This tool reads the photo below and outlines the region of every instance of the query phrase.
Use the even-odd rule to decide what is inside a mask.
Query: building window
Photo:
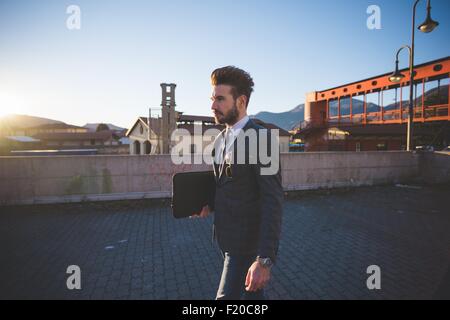
[[[401,97],[399,103],[400,104],[401,104],[402,109],[402,113],[401,118],[402,116],[404,120],[408,118],[409,99],[409,95],[410,89],[409,82],[407,82],[402,85],[400,89],[401,91]],[[417,117],[422,117],[422,116],[421,112],[420,114],[414,116]],[[414,86],[413,88],[413,95],[414,93]],[[400,117],[398,116],[395,118],[397,119]]]
[[[414,84],[414,107],[416,108],[420,108],[422,107],[422,103],[423,89],[424,85],[423,82],[419,82],[419,83]],[[409,100],[409,97],[408,98]],[[409,106],[409,103],[408,104]]]
[[[338,100],[336,99],[332,99],[334,100],[329,100],[329,115],[330,117],[334,117],[338,116]]]
[[[190,150],[191,154],[195,154],[196,152],[196,145],[195,144],[191,144],[190,146]]]
[[[399,107],[399,88],[393,88],[395,89],[391,89],[382,91],[382,105],[384,114],[383,118],[385,119],[383,120],[391,120],[395,119],[395,112]]]
[[[448,104],[448,94],[449,78],[439,79],[440,80],[429,81],[425,83],[425,107],[432,105],[432,106],[439,105]]]
[[[361,95],[353,97],[352,102],[352,113],[353,115],[358,114],[363,114],[364,112],[364,95]]]
[[[366,107],[367,113],[378,112],[380,111],[381,99],[381,97],[380,92],[373,92],[375,93],[370,93],[366,94]]]
[[[348,97],[342,97],[340,100],[340,115],[343,116],[349,116],[350,114],[350,97],[346,96]]]
[[[361,150],[361,143],[360,142],[356,142],[356,152],[360,152]]]
[[[95,145],[95,139],[91,139],[90,142],[91,145]]]
[[[143,134],[143,130],[144,132],[142,124],[140,124],[140,129],[139,127],[140,134]]]

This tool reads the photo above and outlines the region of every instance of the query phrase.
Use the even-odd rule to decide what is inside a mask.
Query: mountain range
[[[23,128],[28,128],[42,125],[47,124],[61,124],[65,122],[46,118],[26,115],[12,114],[1,117],[0,118],[0,128],[12,128],[16,129]]]
[[[276,113],[264,111],[250,116],[252,118],[256,118],[268,123],[272,123],[286,130],[290,130],[304,120],[304,104],[300,104],[288,111],[279,113]]]
[[[47,118],[25,115],[15,114],[11,114],[1,117],[0,118],[0,129],[25,129],[38,126],[49,124],[64,124],[64,122]],[[88,123],[83,126],[89,130],[89,131],[94,132],[96,131],[97,127],[100,123]],[[113,124],[107,123],[106,125],[112,130],[118,131],[127,130],[124,128],[122,128]]]

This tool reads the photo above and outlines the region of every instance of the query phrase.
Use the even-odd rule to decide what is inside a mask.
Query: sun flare
[[[0,117],[2,117],[9,114],[17,114],[22,112],[25,105],[25,104],[22,98],[0,91]]]

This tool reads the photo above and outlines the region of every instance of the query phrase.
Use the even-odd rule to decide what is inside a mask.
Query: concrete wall
[[[127,199],[171,197],[171,176],[177,172],[208,170],[212,167],[206,164],[173,165],[169,155],[136,156],[132,155],[98,155],[92,156],[24,157],[0,157],[0,204],[25,204]],[[339,152],[285,153],[281,155],[284,190],[297,190],[392,183],[408,183],[420,180],[419,167],[427,176],[426,182],[449,182],[450,154],[420,154],[401,151],[377,152]]]
[[[132,155],[97,155],[95,156],[67,156],[45,157],[0,157],[0,204],[18,204],[41,203],[68,202],[90,200],[104,200],[171,197],[171,177],[176,172],[206,170],[208,165],[185,165],[173,166],[169,155],[136,156]]]
[[[428,152],[421,154],[420,169],[423,182],[431,184],[436,183],[448,183],[450,180],[450,152],[438,152],[430,153],[432,152]]]
[[[418,163],[419,157],[415,154],[399,151],[388,151],[384,152],[374,151],[366,152],[315,152],[296,154],[285,154],[282,163],[283,183],[285,190],[298,190],[355,186],[370,185],[390,183],[405,183],[413,181],[418,174]]]

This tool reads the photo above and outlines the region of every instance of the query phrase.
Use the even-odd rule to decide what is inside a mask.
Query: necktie
[[[231,138],[232,134],[231,129],[227,128],[224,136],[223,147],[221,154],[222,156],[220,160],[220,163],[219,172],[222,173],[222,171],[226,162],[225,158],[226,156],[227,150],[231,141]]]

